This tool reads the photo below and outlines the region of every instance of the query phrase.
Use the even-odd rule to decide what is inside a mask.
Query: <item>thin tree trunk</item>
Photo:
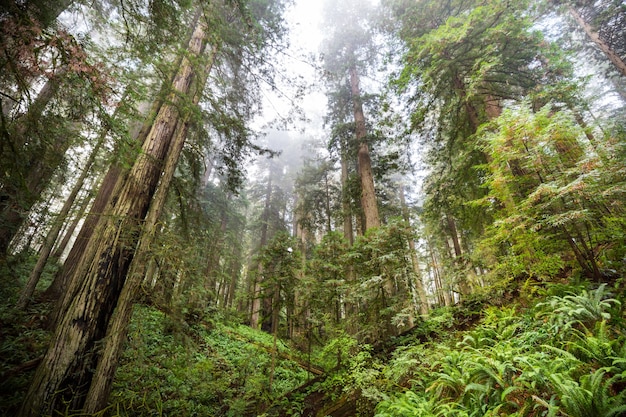
[[[569,13],[580,26],[595,45],[605,54],[607,58],[616,68],[622,76],[626,76],[626,63],[620,57],[605,41],[601,39],[600,35],[596,32],[592,26],[588,24],[574,7],[568,6]]]
[[[51,256],[56,259],[61,259],[61,258],[81,220],[84,218],[87,208],[92,201],[93,196],[88,192],[82,199],[79,207],[69,227],[65,230],[62,238],[55,248]]]
[[[411,258],[413,271],[416,285],[415,286],[419,297],[420,303],[419,307],[421,315],[426,316],[428,315],[429,311],[428,301],[423,282],[423,278],[419,266],[414,239],[411,237],[408,242]],[[400,200],[403,217],[407,227],[410,227],[410,221],[408,209],[406,203],[404,186],[400,185]]]
[[[465,266],[462,255],[463,255],[460,243],[457,229],[455,220],[450,215],[446,215],[446,220],[449,232],[452,240],[454,252],[454,257],[455,261],[459,268],[459,274],[465,274],[464,268]],[[459,280],[458,282],[459,286],[459,290],[462,295],[468,295],[470,292],[466,277],[458,275]]]
[[[352,219],[352,214],[348,186],[348,167],[346,154],[347,149],[342,150],[341,163],[341,167],[342,197],[343,221],[343,233],[346,240],[351,247],[354,242]]]
[[[215,291],[216,285],[216,278],[214,274],[217,266],[219,265],[224,243],[224,238],[229,219],[227,207],[233,195],[229,194],[227,200],[222,208],[221,213],[219,236],[215,236],[213,240],[213,244],[209,254],[205,272],[205,289],[211,294]],[[214,295],[214,299],[216,303],[219,298],[219,290]]]
[[[235,248],[235,251],[232,257],[230,265],[230,281],[228,291],[225,296],[225,308],[232,308],[235,294],[237,287],[237,283],[239,278],[241,267],[241,248],[238,243]],[[240,235],[239,241],[244,238]]]
[[[324,173],[325,189],[325,194],[326,228],[326,232],[329,233],[332,231],[331,219],[330,196],[328,176],[327,172]]]
[[[40,250],[38,260],[30,275],[25,287],[21,294],[16,307],[23,310],[27,305],[40,279],[42,273],[46,265],[53,247],[60,233],[66,218],[74,204],[76,198],[83,186],[89,172],[104,142],[106,135],[102,134],[93,149],[80,175],[57,217],[56,221],[54,221],[51,229],[48,233]]]
[[[76,269],[76,276],[81,277],[77,290],[71,296],[72,302],[62,315],[52,338],[50,346],[36,372],[20,411],[20,417],[53,414],[54,410],[68,407],[71,411],[83,408],[86,394],[89,390],[92,380],[92,370],[99,365],[101,352],[97,348],[104,338],[109,327],[111,316],[120,298],[138,241],[142,222],[145,218],[163,171],[163,164],[170,150],[180,116],[178,108],[181,103],[181,96],[188,95],[197,78],[196,70],[189,58],[185,57],[172,85],[172,91],[166,104],[162,105],[139,156],[130,171],[117,185],[103,221],[98,224],[80,264]],[[205,24],[199,17],[187,49],[190,55],[199,56],[205,49]]]
[[[34,204],[38,201],[42,193],[50,183],[50,179],[60,164],[69,145],[71,135],[67,131],[61,136],[52,140],[53,145],[49,145],[36,153],[32,150],[25,149],[26,143],[31,139],[32,129],[39,124],[44,110],[55,96],[59,88],[63,76],[68,70],[62,69],[46,82],[26,113],[18,117],[10,128],[9,149],[5,150],[5,145],[0,145],[0,158],[9,158],[15,169],[10,175],[4,175],[0,182],[0,217],[2,226],[0,230],[0,257],[6,256],[10,243],[20,229]]]

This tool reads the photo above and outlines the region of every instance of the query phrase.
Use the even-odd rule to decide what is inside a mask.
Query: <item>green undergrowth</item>
[[[442,341],[412,344],[396,349],[391,360],[383,365],[365,395],[377,404],[376,417],[420,416],[424,417],[509,416],[560,416],[581,417],[626,416],[626,328],[622,308],[623,296],[610,291],[606,284],[595,288],[554,287],[553,293],[531,307],[523,308],[517,304],[486,308],[478,325],[471,330],[457,333]]]
[[[275,366],[273,382],[270,388],[273,341],[272,336],[252,329],[246,326],[202,322],[190,325],[181,320],[172,318],[159,311],[149,307],[137,306],[132,320],[128,344],[115,378],[110,410],[114,415],[127,416],[235,416],[254,415],[273,400],[307,381],[307,372],[299,367],[297,363],[285,358],[290,349],[278,340],[276,344]]]
[[[623,307],[625,298],[622,290],[604,285],[570,285],[554,284],[540,291],[524,289],[528,296],[496,306],[474,302],[469,306],[437,309],[410,333],[395,338],[384,348],[361,344],[342,338],[328,343],[326,350],[341,353],[344,359],[343,363],[314,385],[283,399],[281,407],[268,414],[274,416],[298,416],[304,405],[297,403],[319,398],[315,393],[324,393],[326,405],[317,410],[320,414],[357,396],[352,415],[384,417],[459,417],[479,416],[614,417],[626,416],[626,324]],[[477,317],[470,324],[467,317]]]

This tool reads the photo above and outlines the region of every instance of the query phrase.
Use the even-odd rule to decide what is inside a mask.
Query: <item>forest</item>
[[[0,416],[46,416],[475,417],[626,417],[626,0],[5,0],[0,3]]]

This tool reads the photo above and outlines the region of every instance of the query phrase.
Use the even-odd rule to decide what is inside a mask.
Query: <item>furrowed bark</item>
[[[118,303],[138,242],[142,226],[163,171],[163,165],[171,146],[180,117],[177,105],[181,104],[181,96],[188,95],[197,75],[191,61],[185,57],[173,81],[172,92],[159,111],[142,148],[143,152],[139,156],[128,174],[118,181],[103,217],[96,227],[84,255],[76,269],[77,283],[67,310],[63,312],[52,338],[50,346],[37,370],[19,413],[21,417],[51,414],[60,409],[78,410],[82,408],[93,377],[93,369],[97,367],[101,358],[100,348],[114,310]],[[199,17],[186,52],[197,57],[204,50],[205,25]]]

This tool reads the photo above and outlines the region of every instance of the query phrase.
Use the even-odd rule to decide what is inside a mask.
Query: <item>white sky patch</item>
[[[320,28],[321,20],[321,10],[323,5],[321,1],[301,0],[297,0],[292,8],[291,7],[286,16],[291,28],[292,44],[292,49],[296,46],[314,52],[318,50],[322,36]]]
[[[285,17],[288,25],[290,46],[287,53],[274,57],[276,68],[284,75],[283,80],[277,79],[278,89],[288,97],[282,96],[268,88],[264,89],[264,95],[263,114],[254,122],[254,128],[262,130],[264,126],[274,120],[287,116],[295,104],[300,106],[309,122],[299,122],[291,129],[295,131],[305,129],[308,134],[320,134],[322,120],[326,107],[326,97],[319,82],[319,70],[317,69],[320,43],[323,37],[320,27],[321,26],[323,1],[297,0],[287,11]],[[300,102],[294,103],[289,95],[294,92],[286,84],[291,80],[295,80],[300,77],[310,85],[307,92]]]

